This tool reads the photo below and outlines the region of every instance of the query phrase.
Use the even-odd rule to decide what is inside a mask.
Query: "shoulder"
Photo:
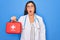
[[[26,15],[22,16],[18,19],[24,19]]]
[[[41,16],[37,15],[36,16],[39,20],[43,20]]]
[[[18,19],[18,23],[19,22],[25,21],[24,20],[26,16],[26,15],[22,16]]]

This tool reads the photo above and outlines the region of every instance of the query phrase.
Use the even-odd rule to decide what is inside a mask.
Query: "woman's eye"
[[[30,6],[33,7],[33,6],[34,5]]]
[[[34,6],[27,6],[27,8],[32,8]]]
[[[31,6],[26,6],[29,8]]]

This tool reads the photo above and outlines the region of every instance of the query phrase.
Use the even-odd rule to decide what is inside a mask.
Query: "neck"
[[[29,18],[34,18],[34,15],[29,15]]]
[[[34,15],[29,15],[30,24],[31,23],[35,22],[34,21]]]

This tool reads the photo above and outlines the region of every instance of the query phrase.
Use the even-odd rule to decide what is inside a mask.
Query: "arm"
[[[46,40],[46,34],[45,25],[42,18],[39,18],[40,28],[40,40]]]
[[[21,22],[22,24],[22,30],[24,27],[24,16],[21,16],[18,20],[18,22]]]

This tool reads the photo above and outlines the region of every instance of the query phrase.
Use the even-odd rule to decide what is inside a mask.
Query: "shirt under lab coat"
[[[34,21],[35,33],[35,40],[46,40],[46,33],[45,35],[46,32],[44,23],[42,17],[39,16],[35,14],[34,17],[35,21]],[[33,35],[30,34],[31,28],[30,22],[29,19],[29,15],[27,14],[28,15],[21,16],[18,21],[19,22],[23,23],[22,24],[22,31],[20,40],[30,40],[30,37]],[[36,18],[37,18],[37,19],[36,20]],[[24,26],[24,24],[25,24],[25,25]]]

